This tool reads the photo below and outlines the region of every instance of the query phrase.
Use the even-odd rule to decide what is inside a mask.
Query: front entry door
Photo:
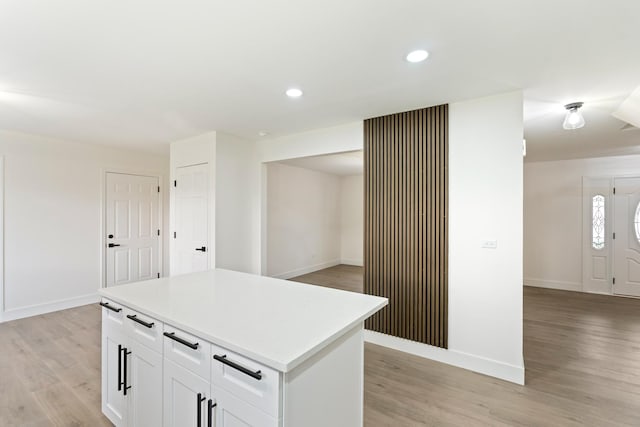
[[[106,180],[106,269],[106,286],[117,285],[159,277],[159,186],[157,177],[153,177],[114,173],[106,173]]]
[[[175,195],[175,263],[172,267],[171,275],[175,275],[207,270],[209,266],[209,244],[208,240],[209,230],[209,164],[200,164],[176,168]]]
[[[615,203],[614,240],[614,278],[613,293],[621,295],[636,296],[640,297],[640,178],[615,178],[614,183],[615,194],[614,199]]]

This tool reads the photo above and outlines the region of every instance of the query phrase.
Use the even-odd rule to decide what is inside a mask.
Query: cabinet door
[[[214,423],[211,423],[216,427],[278,427],[278,419],[270,416],[251,405],[220,388],[213,386],[214,403],[216,403]]]
[[[127,362],[128,372],[127,385],[131,387],[127,392],[127,417],[129,426],[140,427],[158,427],[162,425],[162,355],[136,342],[131,342]]]
[[[170,360],[164,358],[163,391],[164,397],[163,401],[164,427],[194,427],[207,425],[207,400],[209,396],[210,386],[209,382],[192,372],[183,367],[176,364]]]
[[[107,318],[113,318],[113,313],[109,312],[105,313],[108,309],[103,307],[102,340],[102,411],[113,424],[117,426],[121,426],[125,425],[125,398],[122,390],[123,374],[123,365],[124,349],[126,345],[125,335],[122,332],[122,328]]]

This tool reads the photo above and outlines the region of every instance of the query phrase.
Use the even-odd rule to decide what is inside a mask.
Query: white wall
[[[255,143],[222,133],[218,132],[216,146],[216,238],[216,267],[251,273],[259,273],[256,267],[257,260],[253,258],[254,254],[253,247],[260,244],[257,238],[258,229],[255,225],[258,216],[258,211],[251,209],[258,204],[258,183],[259,171],[255,166]]]
[[[257,152],[255,166],[259,172],[258,181],[258,195],[252,209],[259,214],[254,218],[253,230],[257,230],[255,238],[258,243],[253,248],[254,253],[252,257],[255,263],[254,270],[267,275],[267,171],[266,162],[271,162],[288,159],[343,152],[363,150],[363,122],[359,121],[339,126],[315,130],[303,133],[261,141],[256,146]]]
[[[449,234],[449,346],[447,350],[367,331],[366,340],[518,383],[524,383],[523,344],[522,334],[523,174],[522,145],[523,131],[521,91],[451,104],[449,112]],[[321,130],[259,143],[260,162],[362,149],[363,139],[362,122]],[[482,249],[483,240],[498,240],[498,249]],[[261,194],[264,201],[264,186]]]
[[[289,278],[339,264],[341,253],[340,224],[341,215],[340,208],[340,177],[334,175],[277,163],[270,163],[267,167],[267,241],[267,275],[282,278]]]
[[[367,331],[369,340],[440,361],[519,383],[524,383],[522,323],[522,229],[523,179],[522,140],[523,132],[521,91],[506,94],[451,104],[449,110],[449,349],[445,350]],[[497,240],[497,249],[482,249],[483,240]]]
[[[340,208],[341,216],[340,227],[341,249],[340,253],[341,263],[344,264],[363,266],[364,229],[363,194],[363,175],[354,175],[352,176],[343,176],[340,180]]]
[[[6,320],[42,313],[97,301],[97,291],[103,280],[103,230],[102,225],[105,170],[163,175],[162,187],[167,191],[168,157],[85,144],[80,144],[0,130],[0,155],[4,156],[4,311],[2,318]],[[168,197],[164,197],[164,219],[167,220]],[[167,229],[166,221],[162,229]]]
[[[608,177],[626,175],[640,175],[640,155],[626,156],[525,163],[524,172],[524,276],[526,285],[578,291],[582,291],[582,177]]]

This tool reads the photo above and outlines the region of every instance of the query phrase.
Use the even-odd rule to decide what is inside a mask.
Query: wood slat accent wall
[[[448,214],[448,104],[434,107],[365,120],[364,125],[364,192],[365,234],[364,263],[365,267],[364,286],[365,293],[389,298],[389,305],[366,321],[365,325],[367,329],[440,347],[447,348],[448,324],[448,262]]]

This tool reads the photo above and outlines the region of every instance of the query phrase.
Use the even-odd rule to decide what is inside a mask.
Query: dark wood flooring
[[[365,423],[367,427],[396,426],[640,426],[640,300],[531,288],[524,288],[524,349],[526,368],[526,386],[521,386],[371,344],[365,344]],[[96,426],[109,425],[100,408],[100,309],[97,304],[0,324],[0,426]],[[355,274],[351,279],[328,278],[329,286],[339,287],[340,282],[351,288],[357,286]],[[333,271],[353,271],[340,267]]]

